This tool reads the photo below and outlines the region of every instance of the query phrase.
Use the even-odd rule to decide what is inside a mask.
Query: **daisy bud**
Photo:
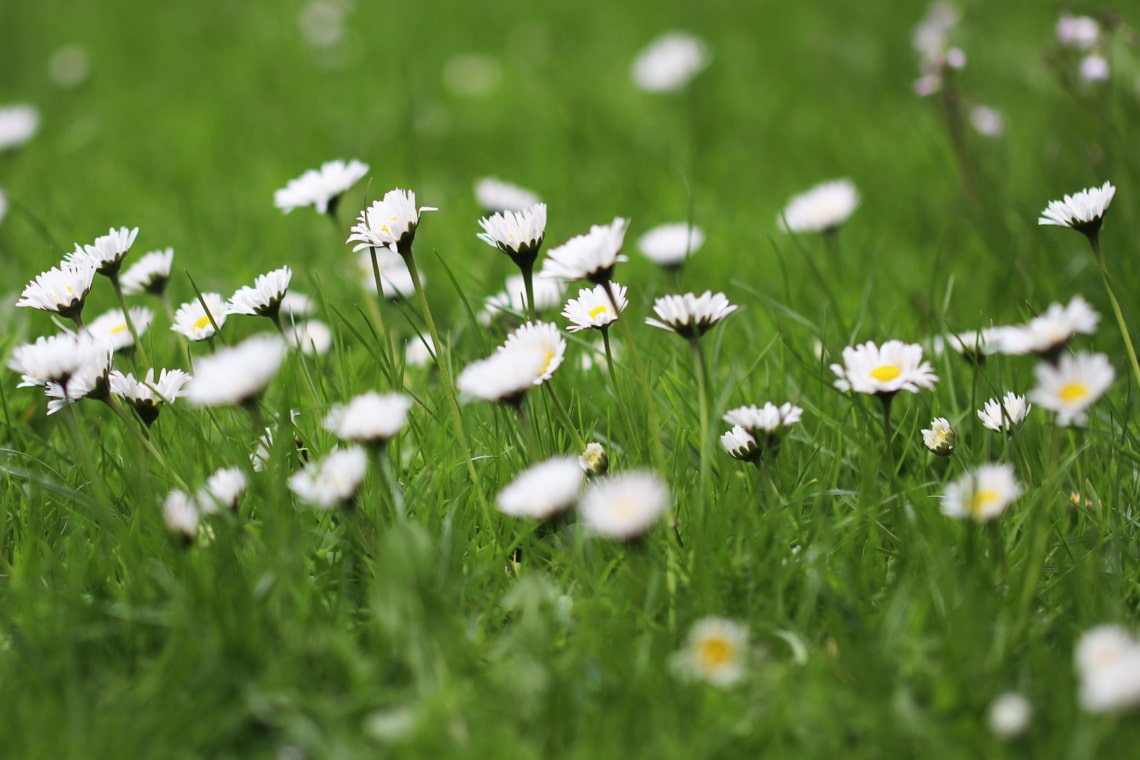
[[[945,418],[934,418],[931,424],[931,428],[922,430],[923,441],[927,448],[933,453],[939,456],[948,456],[953,452],[956,442],[956,431]]]
[[[588,476],[599,476],[603,475],[607,472],[609,463],[607,454],[603,446],[599,443],[595,442],[591,442],[586,447],[584,451],[580,456],[578,461],[581,468]]]

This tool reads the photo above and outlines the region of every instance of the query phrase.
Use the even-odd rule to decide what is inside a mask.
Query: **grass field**
[[[1036,223],[1049,201],[1110,180],[1117,190],[1099,238],[1129,334],[1140,340],[1137,194],[1140,181],[1140,62],[1135,13],[1104,17],[1098,47],[1111,68],[1107,81],[1081,81],[1082,52],[1059,46],[1054,29],[1062,12],[1097,14],[1095,3],[965,2],[950,38],[968,57],[929,98],[914,93],[921,66],[911,36],[927,10],[921,2],[655,3],[463,3],[267,2],[140,3],[53,1],[0,5],[0,105],[34,104],[40,128],[27,144],[0,152],[3,355],[71,323],[15,304],[29,281],[111,227],[140,228],[126,268],[147,250],[174,247],[170,304],[234,290],[285,264],[293,269],[290,291],[309,294],[334,341],[322,356],[291,350],[260,400],[247,409],[165,404],[149,432],[125,407],[85,399],[47,416],[43,389],[20,387],[19,371],[0,377],[0,743],[4,757],[935,757],[1127,757],[1140,738],[1137,642],[1107,672],[1122,696],[1107,710],[1088,709],[1074,655],[1084,633],[1107,623],[1135,632],[1140,602],[1138,378],[1097,259],[1083,234]],[[529,392],[521,419],[506,406],[460,399],[461,437],[445,382],[499,346],[521,317],[476,318],[516,266],[480,239],[474,184],[489,175],[532,188],[548,206],[544,253],[618,215],[632,219],[614,279],[628,288],[629,305],[613,331],[616,365],[608,373],[595,331],[569,333],[558,306],[539,315],[562,328],[568,350],[552,379]],[[946,334],[1024,322],[1080,294],[1101,319],[1062,350],[1105,354],[1116,377],[1083,426],[1062,426],[1038,402],[1011,435],[986,430],[976,413],[987,399],[1035,388],[1038,358],[996,354],[976,364],[939,345]],[[575,512],[544,524],[496,513],[496,495],[530,464],[582,451],[578,438],[605,444],[611,477],[648,469],[667,483],[670,508],[641,539],[611,542],[586,530]],[[426,206],[413,246],[448,372],[404,363],[405,341],[430,332],[420,300],[379,301],[365,292],[348,237],[353,217],[392,188],[411,188]],[[315,510],[289,491],[290,475],[339,445],[321,421],[333,406],[372,389],[413,398],[408,425],[376,456],[351,509]],[[938,383],[893,397],[887,441],[879,399],[833,386],[844,347],[893,339],[923,345]],[[680,28],[707,44],[709,65],[678,92],[644,93],[630,79],[631,62],[656,36]],[[758,467],[729,457],[718,443],[727,410],[772,401],[804,412]],[[945,487],[988,462],[1010,464],[1023,491],[1002,516],[987,522],[951,519],[940,508]],[[166,529],[162,504],[172,489],[196,490],[220,467],[241,467],[249,485],[236,510],[205,516],[193,542]],[[792,195],[839,176],[855,182],[862,202],[837,233],[785,235],[776,222]],[[707,383],[686,339],[646,325],[657,296],[712,289],[739,308],[699,339]],[[289,180],[334,158],[363,160],[371,171],[341,197],[333,223],[308,207],[283,214],[272,201]],[[115,368],[140,376],[150,367],[194,370],[212,347],[182,339],[155,298],[127,296],[157,313],[138,350],[117,353]],[[682,673],[692,624],[725,617],[748,629],[729,686]],[[678,273],[660,269],[637,251],[637,237],[658,224],[688,220],[703,228],[707,240]],[[990,704],[1003,692],[1022,694],[1033,710],[1023,734],[1005,739],[989,727]],[[219,349],[275,328],[263,317],[230,315],[216,341]],[[951,456],[930,454],[920,433],[941,416],[958,430]],[[1003,113],[1004,133],[988,138],[969,126],[969,109],[982,103]],[[107,279],[97,276],[83,315],[88,319],[118,305]],[[265,426],[276,434],[263,468],[250,464]]]

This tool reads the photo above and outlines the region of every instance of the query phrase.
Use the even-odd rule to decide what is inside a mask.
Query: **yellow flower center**
[[[596,306],[588,311],[588,316],[592,319],[596,318],[600,315],[606,313],[609,309],[605,304]]]
[[[113,335],[123,334],[122,333],[127,331],[127,325],[124,323],[117,325],[110,330]]]
[[[203,329],[210,325],[210,319],[208,315],[203,315],[196,320],[192,325],[192,329],[198,330]]]
[[[882,382],[888,382],[895,379],[901,375],[901,369],[894,365],[886,364],[878,367],[870,372],[870,376],[876,380]]]
[[[996,490],[988,489],[983,489],[975,492],[971,501],[971,513],[976,516],[980,514],[985,506],[997,500],[999,495]]]
[[[1089,393],[1088,388],[1085,384],[1078,381],[1074,381],[1067,384],[1060,389],[1058,395],[1061,400],[1067,403],[1071,403],[1079,401],[1087,397]]]
[[[538,372],[539,376],[546,374],[550,365],[555,357],[555,352],[547,350],[546,353],[546,357]]]
[[[697,646],[699,660],[704,667],[710,669],[725,666],[733,661],[735,653],[734,648],[731,643],[720,637],[710,637],[699,642]]]

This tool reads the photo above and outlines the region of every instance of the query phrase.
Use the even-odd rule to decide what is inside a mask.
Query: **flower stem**
[[[523,279],[526,301],[526,315],[529,321],[535,322],[537,313],[534,297],[533,278],[533,264],[529,265],[519,265]]]
[[[1099,231],[1087,235],[1089,241],[1096,256],[1108,295],[1125,344],[1132,368],[1134,379],[1140,385],[1140,365],[1135,348],[1120,305],[1116,296],[1110,280],[1105,260],[1099,240]]]
[[[699,484],[701,496],[702,514],[702,523],[706,514],[709,497],[708,489],[709,485],[711,458],[710,444],[709,383],[707,367],[700,344],[699,338],[691,338],[689,342],[692,349],[695,373],[697,378],[699,402],[699,422],[700,426],[699,437],[700,455]]]
[[[586,447],[586,442],[580,433],[566,409],[558,397],[549,381],[543,385],[543,386],[554,406],[556,414],[570,433],[574,440],[580,451],[584,451]]]

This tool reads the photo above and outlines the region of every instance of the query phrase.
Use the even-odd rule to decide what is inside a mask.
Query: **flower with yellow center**
[[[73,320],[80,317],[86,298],[91,289],[97,266],[91,259],[82,258],[73,263],[65,262],[40,274],[26,286],[16,304],[17,307],[29,307],[56,313]]]
[[[117,351],[133,345],[133,338],[128,324],[121,309],[114,309],[99,316],[88,325],[87,330],[95,338],[106,342],[112,349]],[[140,336],[144,334],[154,318],[154,313],[151,309],[144,307],[131,307],[129,311],[131,320]]]
[[[871,341],[855,347],[848,347],[843,350],[844,364],[832,364],[830,368],[838,378],[834,384],[838,390],[877,395],[895,394],[903,389],[916,394],[920,388],[932,388],[938,380],[929,362],[923,361],[923,348],[916,344],[906,344],[897,340],[889,340],[881,348]]]
[[[1030,399],[1044,408],[1056,413],[1057,424],[1064,427],[1071,424],[1084,425],[1087,421],[1087,409],[1110,387],[1115,375],[1115,371],[1105,355],[1080,353],[1075,355],[1062,355],[1056,365],[1043,362],[1036,367],[1037,386],[1028,394]]]
[[[385,194],[382,200],[376,201],[368,208],[361,212],[346,242],[355,242],[354,252],[371,248],[385,248],[405,256],[409,255],[421,215],[424,211],[437,211],[435,207],[417,207],[415,193],[408,190],[394,189]]]
[[[1001,515],[1011,503],[1021,495],[1022,489],[1015,476],[1012,465],[991,463],[980,466],[947,486],[941,498],[943,514],[960,519],[971,519],[978,522],[987,522]]]
[[[517,355],[528,355],[540,357],[536,373],[532,381],[532,385],[540,385],[549,379],[562,363],[566,349],[566,342],[557,327],[550,323],[537,322],[524,324],[509,335],[504,345],[500,347],[499,352]]]
[[[930,429],[923,429],[921,432],[925,446],[933,453],[939,456],[948,456],[953,452],[956,442],[956,432],[947,419],[939,417],[932,420]]]
[[[744,676],[748,650],[748,630],[744,625],[731,619],[716,617],[707,617],[695,622],[691,627],[684,648],[673,656],[671,663],[675,671],[681,676],[696,680],[702,680],[721,688],[727,688],[739,682]]]
[[[611,283],[614,300],[612,302],[604,285],[597,285],[592,288],[580,288],[578,297],[567,302],[561,314],[569,320],[570,324],[567,328],[570,333],[591,329],[606,329],[619,318],[620,312],[624,310],[628,304],[626,297],[627,288],[616,283]],[[618,308],[613,308],[615,300]]]
[[[223,327],[227,316],[227,305],[225,299],[218,293],[201,293],[201,299],[194,299],[180,306],[176,312],[172,329],[192,341],[199,341],[211,338]],[[207,308],[203,308],[204,301]]]

